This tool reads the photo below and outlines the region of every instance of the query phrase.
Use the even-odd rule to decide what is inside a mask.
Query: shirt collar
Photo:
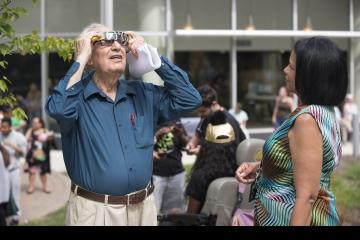
[[[127,94],[131,94],[136,95],[136,92],[133,86],[128,84],[128,81],[124,80],[125,79],[120,79],[118,83],[119,84],[117,90],[116,101],[127,97]],[[89,82],[88,83],[85,88],[84,91],[84,96],[86,100],[91,96],[96,93],[103,97],[106,97],[104,93],[98,88],[92,78],[93,74],[93,73],[87,76],[85,80]]]
[[[136,92],[133,86],[127,83],[129,82],[123,79],[120,79],[119,81],[119,85],[118,85],[116,98],[115,102],[117,102],[122,99],[125,98],[127,98],[127,95],[130,94],[136,95]]]

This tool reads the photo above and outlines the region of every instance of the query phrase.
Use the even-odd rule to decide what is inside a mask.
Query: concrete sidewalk
[[[70,180],[66,174],[67,173],[63,173],[54,171],[48,176],[48,185],[51,192],[50,194],[42,192],[40,177],[37,176],[35,188],[35,192],[31,194],[27,194],[26,190],[28,186],[28,174],[22,171],[21,180],[21,210],[22,214],[20,220],[20,224],[24,224],[31,220],[38,219],[45,216],[50,213],[54,212],[65,205],[69,197],[70,189]]]

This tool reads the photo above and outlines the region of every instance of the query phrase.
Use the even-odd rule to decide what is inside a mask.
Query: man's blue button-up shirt
[[[138,81],[119,80],[115,101],[111,100],[97,87],[92,79],[93,72],[83,76],[82,80],[66,90],[67,85],[69,80],[79,67],[79,63],[75,62],[47,100],[46,110],[49,115],[57,120],[61,130],[63,153],[66,167],[71,180],[76,184],[90,191],[110,195],[124,195],[144,188],[150,180],[152,173],[152,160],[154,130],[157,124],[178,117],[198,107],[201,103],[201,97],[198,92],[189,81],[187,74],[164,57],[161,57],[162,65],[156,72],[164,81],[164,87]]]

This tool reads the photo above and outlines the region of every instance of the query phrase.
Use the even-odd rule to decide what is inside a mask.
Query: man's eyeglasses
[[[102,46],[112,46],[114,42],[115,41],[116,41],[126,49],[126,53],[127,52],[129,51],[128,46],[129,37],[128,34],[125,33],[120,31],[111,31],[109,32],[104,32],[100,35],[96,35],[91,38],[92,43],[93,45],[98,44],[99,44]]]

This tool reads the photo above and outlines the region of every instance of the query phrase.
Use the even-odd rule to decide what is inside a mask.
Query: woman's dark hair
[[[204,168],[206,169],[206,174],[211,177],[218,177],[219,173],[224,174],[229,176],[233,176],[237,168],[236,157],[235,158],[237,145],[235,140],[229,143],[221,144],[209,142],[204,143],[200,150],[196,161],[192,169],[192,173],[199,169]]]
[[[235,172],[237,167],[236,158],[236,153],[237,143],[235,140],[227,143],[216,143],[205,141],[201,147],[196,161],[192,169],[193,172],[201,168],[206,168],[206,172],[208,176],[215,177],[219,174],[224,174],[226,173],[232,176]],[[213,125],[218,125],[226,123],[226,114],[222,111],[215,111],[210,117],[210,123]]]
[[[295,87],[300,99],[303,104],[329,105],[332,106],[339,105],[344,101],[348,86],[348,77],[346,60],[344,55],[334,42],[327,38],[321,37],[312,37],[310,38],[302,39],[297,41],[294,46],[294,51],[296,58],[296,68]]]
[[[202,106],[206,107],[210,107],[212,105],[213,101],[217,101],[218,100],[217,93],[210,85],[206,84],[201,86],[196,90],[198,90],[202,98]]]
[[[11,118],[4,117],[6,118],[3,118],[1,122],[3,123],[7,122],[5,123],[9,123],[8,124],[11,128],[12,124]]]
[[[44,129],[45,126],[45,124],[44,120],[40,117],[35,117],[31,120],[35,120],[33,119],[37,118]]]

